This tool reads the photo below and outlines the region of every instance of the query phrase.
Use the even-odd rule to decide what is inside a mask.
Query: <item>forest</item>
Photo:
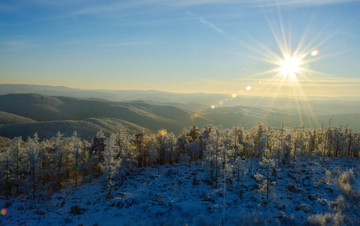
[[[227,191],[238,196],[234,198],[240,202],[249,189],[259,198],[248,208],[252,209],[259,205],[265,207],[276,200],[276,189],[282,186],[289,194],[293,193],[312,201],[320,198],[314,196],[309,188],[305,193],[305,181],[314,181],[311,189],[320,188],[326,193],[339,193],[334,201],[326,200],[331,204],[330,213],[320,215],[315,209],[310,212],[309,205],[298,204],[307,217],[304,222],[312,224],[356,224],[360,218],[359,203],[360,199],[359,180],[360,133],[347,126],[332,127],[312,129],[301,127],[288,128],[283,125],[279,128],[273,128],[259,122],[252,130],[246,130],[240,125],[227,130],[211,125],[201,128],[195,127],[185,128],[178,136],[163,129],[155,133],[142,132],[133,134],[129,133],[120,125],[116,133],[105,136],[104,132],[98,131],[92,143],[80,138],[76,132],[70,137],[65,137],[59,132],[53,138],[40,140],[37,134],[27,138],[17,137],[1,143],[0,152],[0,170],[1,204],[9,206],[9,200],[25,198],[33,210],[39,207],[40,203],[51,200],[55,194],[64,190],[72,190],[80,186],[85,186],[93,181],[100,181],[104,202],[109,204],[119,197],[118,191],[138,175],[141,170],[152,169],[160,175],[164,167],[176,167],[184,174],[192,172],[186,180],[194,186],[200,183],[214,191],[220,189],[223,197]],[[312,167],[321,169],[320,178],[316,180],[306,172]],[[81,213],[82,208],[72,207],[70,212]],[[223,212],[220,222],[229,224]],[[290,216],[282,217],[286,224],[291,222]],[[167,176],[180,175],[167,170]],[[225,204],[224,198],[223,210],[232,208]],[[250,187],[245,186],[249,180],[254,184]],[[277,209],[286,211],[286,207],[281,205]],[[283,185],[278,181],[286,179]],[[294,221],[299,222],[295,215]],[[350,218],[348,212],[353,212]],[[341,199],[344,204],[339,204]],[[294,182],[290,184],[286,180]]]

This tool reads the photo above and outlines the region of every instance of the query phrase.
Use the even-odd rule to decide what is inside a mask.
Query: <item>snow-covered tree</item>
[[[243,157],[237,157],[233,164],[233,172],[235,176],[237,183],[238,187],[239,186],[242,179],[248,172],[248,169],[246,167],[246,161],[241,158]]]
[[[11,148],[9,147],[5,147],[7,148],[3,148],[2,152],[0,152],[0,160],[1,184],[2,186],[1,193],[7,197],[11,196],[12,180],[13,180],[12,175],[12,170],[14,165],[14,161],[12,158]]]
[[[262,192],[266,192],[266,199],[269,199],[270,187],[270,173],[272,170],[275,164],[274,160],[273,160],[269,150],[267,149],[266,149],[259,164],[261,166],[263,170],[263,174],[260,172],[256,172],[258,173],[253,176],[259,181],[259,191]]]
[[[125,128],[120,126],[119,126],[115,135],[116,135],[116,147],[118,152],[116,156],[115,155],[116,160],[120,161],[121,163],[118,170],[118,174],[121,180],[120,183],[121,184],[123,183],[125,176],[128,171],[128,168],[136,166],[138,163],[136,160],[136,152],[132,149],[134,149],[132,144],[131,143],[130,137]],[[145,156],[144,154],[144,159],[146,159]],[[142,150],[145,152],[145,149]]]
[[[73,134],[70,138],[70,143],[69,145],[71,157],[70,157],[72,161],[72,170],[71,175],[72,173],[71,179],[72,177],[75,181],[75,186],[77,186],[80,173],[80,161],[81,157],[82,143],[81,139],[78,138],[77,133],[75,130]]]
[[[145,135],[145,131],[141,131],[140,133],[135,134],[134,146],[135,148],[138,164],[138,167],[145,167],[147,163],[146,161],[148,157],[147,155],[150,154],[146,151],[145,146],[146,146]]]
[[[37,187],[38,181],[37,182],[38,174],[39,153],[40,147],[39,139],[37,133],[35,133],[33,137],[34,138],[28,138],[26,145],[26,150],[30,166],[29,169],[29,178],[31,182],[33,200],[35,200],[36,196]]]
[[[244,126],[239,125],[233,128],[234,144],[234,149],[237,154],[242,156],[243,152],[243,148],[245,143],[246,133],[243,127]]]
[[[111,134],[110,137],[105,140],[105,145],[103,166],[104,178],[105,176],[108,191],[106,197],[109,200],[112,196],[112,188],[114,185],[114,178],[121,163],[121,159],[116,157],[118,153],[118,148],[119,147],[115,146],[116,142],[116,136],[113,134]]]
[[[64,154],[63,149],[63,134],[62,134],[59,132],[58,131],[55,138],[54,149],[55,151],[53,156],[55,165],[56,173],[56,179],[57,177],[56,184],[56,189],[61,189],[63,180],[63,173],[64,169],[63,154]]]
[[[11,153],[14,164],[12,172],[13,182],[15,185],[16,190],[15,193],[18,194],[20,193],[20,188],[22,184],[23,177],[25,172],[25,168],[22,168],[24,159],[25,158],[23,148],[23,142],[21,137],[16,137],[11,141],[10,148],[10,153]]]

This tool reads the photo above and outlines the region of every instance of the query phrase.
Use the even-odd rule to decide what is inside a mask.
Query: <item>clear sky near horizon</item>
[[[336,0],[207,0],[126,0],[122,1],[66,0],[59,1],[47,0],[15,0],[0,2],[0,83],[57,85],[88,89],[151,89],[178,92],[197,92],[260,95],[330,96],[360,96],[360,1]]]

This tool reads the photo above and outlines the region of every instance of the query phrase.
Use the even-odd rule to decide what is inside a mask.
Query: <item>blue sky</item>
[[[274,93],[279,84],[275,73],[261,73],[279,66],[262,59],[272,60],[273,53],[282,56],[278,46],[288,44],[291,54],[302,38],[301,52],[308,55],[305,58],[312,61],[303,66],[319,73],[306,72],[298,76],[296,84],[307,95],[337,95],[358,96],[360,92],[360,28],[360,2],[340,0],[259,0],[255,1],[245,0],[146,0],[117,1],[67,0],[58,1],[48,0],[14,0],[0,2],[0,82],[55,85],[61,85],[86,89],[153,89],[177,92],[197,92],[250,94],[246,87],[251,86],[253,95],[266,95]],[[293,81],[285,81],[281,88],[284,95],[291,89]],[[308,54],[312,49],[319,49],[319,55],[313,57]]]

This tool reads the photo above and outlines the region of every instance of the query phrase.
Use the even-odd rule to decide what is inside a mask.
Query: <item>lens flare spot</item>
[[[163,136],[168,133],[167,132],[167,131],[168,130],[164,129],[159,131],[159,135]]]
[[[236,92],[235,94],[234,92],[232,95],[232,98],[236,98],[237,96]]]
[[[195,119],[201,117],[196,113],[190,116],[190,120],[193,122]]]
[[[215,109],[217,107],[215,105],[211,105],[210,107],[211,109]]]
[[[312,56],[317,56],[319,54],[319,50],[315,49],[317,50],[313,50],[310,54]]]
[[[247,92],[248,91],[252,90],[252,87],[250,85],[246,87]]]
[[[7,209],[6,210],[5,208],[1,209],[1,213],[0,211],[1,215],[6,215],[7,213]]]

